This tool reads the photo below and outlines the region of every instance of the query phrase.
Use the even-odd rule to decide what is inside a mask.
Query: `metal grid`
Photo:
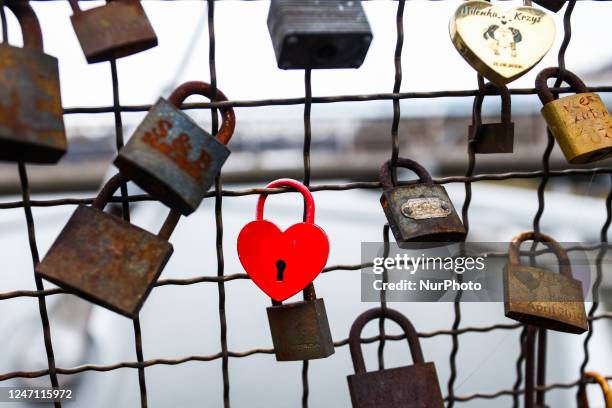
[[[536,380],[534,354],[536,330],[520,324],[500,324],[478,327],[461,327],[460,291],[454,304],[454,321],[451,329],[419,333],[420,338],[452,336],[452,349],[449,357],[450,373],[445,400],[448,407],[476,399],[493,399],[508,395],[513,397],[513,406],[518,408],[521,395],[537,393],[537,404],[543,404],[545,393],[553,389],[572,388],[583,385],[582,375],[590,359],[589,344],[593,335],[595,320],[612,319],[612,312],[596,313],[599,305],[599,289],[602,279],[602,261],[608,245],[598,245],[597,275],[593,285],[593,302],[588,314],[589,330],[584,342],[584,359],[575,382],[544,384],[543,370],[539,370]],[[147,391],[144,368],[156,365],[175,365],[193,361],[222,360],[223,394],[224,407],[230,407],[229,358],[245,358],[255,354],[274,354],[274,349],[254,349],[242,352],[228,350],[225,308],[225,283],[239,279],[249,279],[248,275],[241,273],[225,275],[224,267],[222,197],[234,197],[264,193],[275,194],[284,193],[282,189],[264,189],[224,190],[220,175],[215,181],[215,190],[206,195],[215,200],[217,276],[202,276],[186,279],[160,279],[154,286],[177,285],[189,285],[206,282],[218,284],[221,352],[210,355],[192,355],[174,359],[160,359],[144,360],[139,319],[133,321],[137,361],[129,361],[108,365],[85,365],[68,368],[58,368],[55,364],[45,297],[66,292],[62,289],[44,289],[42,280],[34,275],[36,291],[21,290],[0,293],[0,300],[22,297],[36,297],[38,301],[49,369],[34,371],[18,371],[0,374],[0,382],[15,378],[31,378],[49,376],[52,387],[58,387],[58,374],[73,375],[89,371],[109,371],[121,368],[134,368],[138,370],[141,407],[147,407]],[[394,163],[399,155],[400,100],[404,99],[473,96],[490,94],[481,75],[477,76],[478,90],[426,92],[400,92],[402,77],[401,57],[404,37],[403,20],[405,0],[398,0],[397,4],[396,23],[397,34],[394,58],[395,73],[392,93],[318,97],[312,97],[310,71],[306,69],[304,78],[305,94],[304,98],[271,99],[184,104],[183,109],[210,109],[212,117],[212,134],[218,131],[217,109],[223,107],[255,107],[304,104],[303,182],[313,191],[342,191],[356,189],[380,189],[379,181],[311,185],[310,151],[311,137],[311,107],[313,103],[333,103],[355,101],[393,100],[393,119],[391,125],[391,159]],[[523,348],[516,362],[516,381],[512,388],[490,393],[476,393],[469,395],[455,395],[454,386],[457,375],[456,359],[460,349],[460,335],[467,333],[484,333],[496,330],[513,330],[522,328],[521,340]],[[612,167],[550,171],[549,161],[555,140],[548,131],[548,142],[542,156],[542,170],[536,171],[493,174],[473,174],[476,162],[473,145],[468,148],[468,167],[464,176],[456,176],[433,179],[437,184],[464,183],[466,193],[462,209],[463,223],[468,231],[472,183],[485,180],[540,179],[537,192],[539,205],[533,220],[533,231],[539,231],[540,221],[545,209],[545,190],[550,177],[561,177],[608,174],[612,185]],[[33,265],[39,262],[32,207],[43,207],[92,203],[93,198],[77,199],[31,200],[26,165],[19,162],[22,201],[0,203],[0,209],[24,208]],[[140,112],[149,110],[150,105],[121,105],[119,98],[119,86],[116,63],[110,61],[113,91],[113,105],[102,107],[77,107],[64,109],[64,114],[89,113],[114,113],[117,150],[123,146],[122,112]],[[210,84],[216,93],[215,32],[215,0],[207,0],[208,15]],[[378,353],[379,368],[384,368],[383,353],[386,341],[405,340],[405,335],[390,335],[385,333],[385,318],[379,320],[379,335],[361,339],[362,344],[379,342]],[[571,16],[577,0],[570,0],[566,6],[564,17],[564,38],[558,54],[558,66],[565,70],[565,52],[571,40]],[[148,195],[128,195],[124,184],[120,196],[111,200],[122,204],[124,219],[129,220],[129,202],[154,200]],[[612,219],[612,187],[605,202],[607,216],[600,233],[601,241],[607,244],[607,235]],[[302,371],[302,407],[308,407],[308,361],[304,361]],[[538,330],[538,368],[542,367],[546,355],[545,330]],[[324,273],[342,270],[359,270],[369,264],[334,265],[324,268]],[[514,95],[534,95],[536,89],[510,89]],[[612,86],[589,88],[594,92],[612,92]],[[551,90],[557,94],[567,92],[569,88],[559,88],[559,80]],[[348,345],[348,338],[333,342],[336,348]],[[389,228],[387,224],[383,228],[384,242],[389,243]],[[2,8],[3,35],[6,39],[6,17]],[[480,121],[480,111],[473,111],[473,120]],[[380,301],[381,307],[387,307],[384,291]],[[522,387],[524,362],[526,366],[525,386]],[[54,407],[61,407],[61,403],[56,402]]]

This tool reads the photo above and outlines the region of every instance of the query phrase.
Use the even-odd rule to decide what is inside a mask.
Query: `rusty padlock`
[[[409,185],[397,186],[393,184],[391,173],[391,161],[387,161],[381,166],[379,176],[383,191],[380,201],[391,229],[398,244],[409,242],[457,242],[465,240],[466,232],[444,187],[434,183],[430,175],[424,167],[411,159],[399,158],[396,166],[409,169],[415,172],[419,178],[419,182]]]
[[[481,123],[482,104],[484,99],[485,94],[478,94],[474,100],[472,122],[468,129],[468,133],[470,140],[474,139],[474,152],[478,154],[509,153],[513,153],[514,137],[514,124],[511,120],[511,98],[507,86],[498,86],[492,83],[488,83],[484,86],[487,91],[492,90],[499,92],[501,96],[501,123]]]
[[[362,5],[360,1],[338,0],[315,1],[307,0],[271,0],[267,22],[279,69],[312,69],[357,68],[362,65],[373,37],[371,29]]]
[[[533,2],[553,12],[557,12],[563,7],[566,2],[566,0],[533,0]]]
[[[69,0],[73,13],[71,20],[74,29],[88,63],[107,61],[124,57],[152,48],[158,45],[157,37],[139,0],[110,0],[105,5],[82,11],[77,0]]]
[[[56,163],[66,153],[67,145],[64,127],[57,59],[43,52],[43,38],[38,20],[28,1],[7,0],[3,3],[14,13],[21,27],[24,48],[10,46],[4,38],[0,46],[0,160],[21,161],[36,163]]]
[[[612,408],[612,391],[606,378],[600,374],[592,371],[584,372],[584,379],[591,379],[600,386],[601,390],[603,394],[605,404],[605,408]],[[582,384],[579,386],[578,403],[578,408],[590,408],[590,406],[586,390],[586,384]]]
[[[180,217],[179,213],[171,211],[159,233],[155,235],[131,224],[115,216],[102,211],[114,193],[126,179],[119,173],[109,180],[96,198],[91,207],[79,205],[53,244],[43,260],[35,269],[39,276],[85,299],[130,318],[135,318],[174,250],[168,240]]]
[[[580,164],[592,162],[604,159],[612,155],[612,119],[606,107],[597,93],[590,93],[586,86],[578,76],[566,70],[562,72],[559,68],[553,67],[545,69],[538,74],[535,83],[539,97],[544,105],[541,111],[551,132],[554,136],[568,162],[572,164]],[[570,85],[575,94],[555,100],[551,91],[546,83],[549,78],[561,78]]]
[[[304,290],[304,301],[282,304],[282,302],[272,301],[273,306],[267,308],[267,314],[276,357],[277,361],[295,361],[325,358],[332,355],[335,351],[325,307],[324,300],[316,297],[314,286],[311,282]]]
[[[509,245],[508,262],[505,266],[503,276],[505,316],[520,322],[538,327],[564,332],[579,334],[585,332],[588,327],[581,281],[574,279],[572,275],[571,265],[566,252],[557,241],[546,235],[533,232],[525,232],[515,237]],[[560,274],[542,268],[520,265],[520,247],[523,241],[534,240],[546,244],[555,254],[559,262]]]
[[[348,384],[353,408],[440,408],[444,406],[441,392],[434,363],[424,361],[417,333],[411,322],[401,313],[392,309],[373,308],[359,315],[351,327],[349,338],[349,343],[355,374],[347,376]],[[391,319],[401,327],[406,337],[414,365],[366,372],[360,339],[362,330],[367,323],[381,317]]]
[[[198,126],[191,118],[178,108],[188,96],[196,94],[211,97],[212,91],[209,84],[195,81],[182,84],[170,96],[168,101],[160,97],[155,105],[151,108],[128,142],[120,151],[114,163],[122,172],[144,190],[183,215],[188,215],[196,210],[221,169],[230,152],[226,145],[234,132],[235,120],[233,108],[222,108],[223,122],[215,138]],[[228,100],[222,92],[217,91],[216,102]]]

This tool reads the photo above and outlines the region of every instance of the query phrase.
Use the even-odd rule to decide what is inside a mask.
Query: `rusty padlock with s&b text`
[[[120,170],[144,190],[181,214],[188,215],[196,210],[221,169],[230,152],[226,145],[232,136],[235,126],[235,116],[232,108],[222,108],[223,121],[216,138],[201,128],[188,116],[178,108],[188,96],[196,94],[212,98],[212,87],[204,82],[193,81],[184,83],[173,92],[167,101],[163,98],[159,98],[155,105],[151,108],[128,142],[120,151],[114,163]],[[225,95],[217,89],[215,101],[227,101]]]
[[[139,0],[109,0],[105,5],[82,11],[79,6],[78,0],[69,0],[73,13],[71,21],[88,63],[93,63],[122,58],[157,46],[158,42],[156,35]]]
[[[37,17],[28,1],[7,0],[3,3],[14,13],[21,27],[24,48],[9,45],[5,37],[0,45],[0,160],[21,161],[36,163],[55,163],[66,153],[67,147],[63,117],[57,59],[44,53],[42,33]]]
[[[305,200],[305,213],[304,222],[294,224],[283,232],[273,223],[263,218],[264,206],[267,194],[260,195],[257,205],[256,220],[249,223],[240,232],[237,242],[237,249],[241,263],[255,284],[272,299],[273,305],[267,311],[277,361],[292,361],[325,358],[335,352],[323,299],[317,299],[312,282],[324,268],[329,254],[329,240],[323,229],[314,223],[315,210],[313,197],[308,188],[298,181],[289,179],[279,179],[267,185],[266,188],[290,187],[300,192]],[[303,290],[304,301],[285,304],[280,303]]]
[[[550,130],[560,147],[567,161],[572,164],[579,164],[588,163],[604,159],[612,155],[612,119],[606,107],[597,93],[591,93],[579,77],[569,71],[553,67],[544,69],[537,75],[535,83],[539,97],[544,105],[541,112]],[[549,78],[559,78],[568,83],[576,94],[556,99],[546,83]]]
[[[79,205],[51,247],[41,263],[36,266],[36,273],[41,277],[89,301],[131,318],[135,318],[170,257],[174,248],[167,242],[181,215],[171,210],[157,236],[103,211],[113,194],[126,180],[121,174],[117,174],[106,183],[91,207]]]
[[[499,92],[501,96],[501,122],[495,123],[481,123],[482,105],[485,95],[480,93],[475,97],[473,109],[475,115],[472,115],[473,121],[468,130],[470,141],[474,139],[474,152],[478,154],[509,153],[513,153],[514,137],[514,124],[511,120],[511,98],[507,86],[498,86],[492,83],[487,83],[484,90],[494,90]]]
[[[580,334],[588,329],[587,317],[585,311],[583,290],[581,281],[574,279],[569,258],[566,252],[557,241],[546,235],[533,232],[525,232],[514,238],[510,244],[508,252],[508,261],[503,274],[505,316],[522,323],[542,328],[564,332]],[[520,263],[520,247],[523,241],[533,240],[546,244],[557,256],[560,272],[556,273],[543,268],[527,266]]]
[[[435,366],[432,362],[425,362],[421,349],[417,332],[409,320],[402,314],[395,310],[387,308],[374,308],[363,313],[356,319],[351,328],[349,336],[350,351],[355,371],[355,375],[349,375],[347,379],[353,408],[440,408],[444,406]],[[392,320],[400,326],[406,336],[414,365],[366,372],[365,364],[361,344],[361,334],[364,326],[369,322],[380,317]]]
[[[396,166],[406,168],[415,172],[419,178],[419,183],[397,186],[392,183],[391,161],[387,161],[381,166],[379,176],[383,191],[380,201],[391,229],[398,244],[409,242],[459,242],[465,239],[466,231],[444,187],[434,183],[430,175],[424,167],[411,159],[399,158]]]

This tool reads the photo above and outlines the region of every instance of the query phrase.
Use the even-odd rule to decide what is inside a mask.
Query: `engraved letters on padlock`
[[[353,408],[440,408],[444,406],[434,363],[424,361],[417,333],[410,321],[401,313],[392,309],[375,308],[365,312],[356,319],[351,328],[349,336],[349,345],[355,371],[355,375],[349,375],[347,379]],[[363,328],[368,322],[381,317],[387,318],[397,323],[405,333],[414,365],[366,372],[360,339]]]
[[[16,16],[21,26],[24,44],[23,48],[10,46],[6,42],[0,43],[0,160],[21,161],[36,163],[56,163],[65,154],[67,147],[63,118],[63,111],[61,103],[58,64],[58,59],[43,53],[43,41],[40,26],[33,10],[28,1],[6,0],[5,4]]]
[[[212,91],[209,84],[202,82],[187,82],[176,89],[167,101],[161,97],[151,109],[128,142],[120,151],[114,163],[119,169],[144,190],[175,210],[187,216],[196,210],[217,176],[230,153],[226,145],[232,136],[235,125],[235,116],[232,108],[222,108],[223,122],[215,139],[201,128],[188,116],[178,108],[189,95],[196,94],[211,97]],[[217,91],[217,100],[228,100],[222,92]]]
[[[69,0],[74,14],[71,17],[71,21],[88,63],[93,63],[122,58],[157,46],[158,42],[156,35],[139,0],[118,0],[110,1],[105,5],[82,11],[79,7],[77,0]]]
[[[319,69],[342,68],[359,68],[363,63],[372,39],[372,32],[360,1],[334,0],[319,1],[303,0],[272,0],[267,21],[279,68],[284,69]]]
[[[41,277],[83,298],[128,317],[135,318],[154,285],[174,250],[168,239],[180,215],[171,211],[159,235],[155,235],[131,224],[113,215],[103,212],[103,208],[114,192],[126,180],[119,173],[106,184],[92,207],[80,205],[76,210],[49,250],[43,261],[36,266],[36,273]]]
[[[508,263],[504,270],[504,307],[506,317],[531,325],[552,330],[580,334],[588,329],[581,281],[573,278],[569,259],[564,249],[551,237],[533,232],[527,232],[515,237],[509,246]],[[534,239],[545,244],[555,252],[559,261],[560,274],[541,268],[521,265],[519,256],[521,242]]]
[[[403,243],[414,242],[459,242],[465,239],[466,231],[458,216],[452,203],[445,190],[442,186],[434,184],[427,170],[417,163],[409,159],[399,158],[397,162],[397,167],[404,167],[416,172],[420,179],[418,183],[408,185],[394,186],[391,179],[391,161],[386,162],[380,169],[380,179],[383,189],[383,193],[380,200],[391,230],[397,242],[401,247]]]
[[[541,112],[551,132],[555,138],[568,162],[574,164],[588,163],[604,159],[612,155],[612,118],[598,94],[588,92],[586,85],[574,74],[566,70],[562,72],[557,68],[546,68],[539,73],[536,79],[536,86],[540,99],[544,105]],[[560,78],[568,83],[576,93],[556,100],[548,87],[547,82],[548,78]]]

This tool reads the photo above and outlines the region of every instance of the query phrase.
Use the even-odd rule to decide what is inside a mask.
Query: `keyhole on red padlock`
[[[277,281],[283,281],[284,279],[284,270],[286,269],[286,265],[285,261],[281,260],[279,260],[276,262],[277,274]]]

